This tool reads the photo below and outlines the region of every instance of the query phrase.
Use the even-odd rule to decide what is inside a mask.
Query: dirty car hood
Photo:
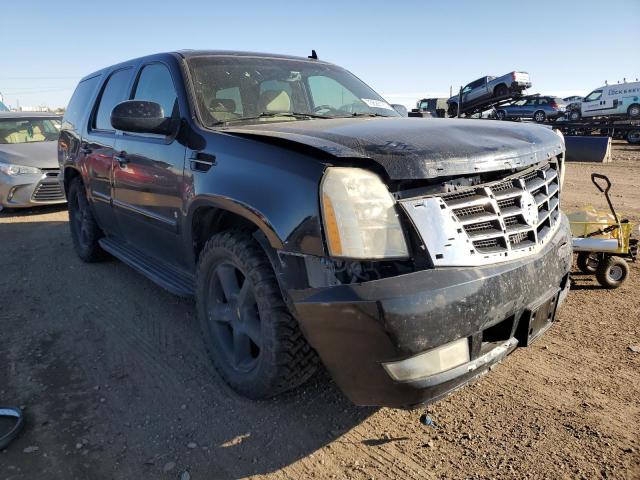
[[[357,159],[370,159],[380,164],[392,180],[437,178],[443,176],[467,174],[518,168],[533,164],[559,154],[564,150],[564,141],[550,129],[543,126],[486,120],[398,118],[372,118],[305,120],[286,122],[265,122],[259,125],[235,126],[220,129],[226,133],[257,139],[275,139],[283,141],[295,148],[296,143],[314,148],[331,155],[337,159],[348,159],[357,164]]]
[[[44,141],[39,142],[12,144],[0,144],[0,162],[18,165],[35,167],[40,168],[54,168],[58,167],[57,150],[57,141]]]

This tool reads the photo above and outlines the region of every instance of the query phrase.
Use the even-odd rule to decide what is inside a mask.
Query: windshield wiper
[[[378,113],[370,112],[355,112],[350,115],[352,117],[360,117],[364,116],[373,117],[391,117],[391,116]],[[344,117],[347,118],[349,117]]]
[[[277,117],[303,118],[323,119],[336,118],[328,116],[315,114],[311,113],[291,112],[261,112],[260,114],[253,116],[249,116],[236,118],[223,121],[214,122],[212,125],[225,125],[231,123],[239,122],[258,119],[264,118]]]

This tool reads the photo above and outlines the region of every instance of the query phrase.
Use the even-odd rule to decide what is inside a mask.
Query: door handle
[[[126,152],[122,151],[117,154],[113,157],[115,161],[119,164],[121,168],[125,168],[126,166],[130,161],[127,156]]]
[[[193,151],[189,157],[191,170],[197,171],[204,172],[208,171],[213,166],[217,165],[217,163],[215,155],[209,154],[203,152]]]

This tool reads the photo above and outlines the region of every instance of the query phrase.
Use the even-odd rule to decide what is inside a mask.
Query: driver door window
[[[349,90],[335,80],[325,76],[309,76],[308,82],[313,103],[314,111],[322,110],[318,108],[324,106],[334,110],[343,111],[347,113],[364,112],[370,111],[366,105],[356,96]]]
[[[177,95],[169,70],[162,64],[157,63],[145,66],[142,71],[136,86],[134,100],[143,100],[155,102],[162,106],[165,117],[173,117],[177,106]]]
[[[596,90],[589,94],[584,100],[584,102],[590,102],[595,101],[600,99],[602,95],[602,90]]]

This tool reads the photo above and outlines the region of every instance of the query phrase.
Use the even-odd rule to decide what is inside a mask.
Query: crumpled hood
[[[547,159],[564,151],[564,141],[549,128],[537,125],[487,120],[400,118],[368,118],[305,120],[286,122],[265,122],[260,124],[225,128],[220,131],[227,133],[257,139],[275,138],[308,146],[318,149],[335,157],[349,159],[357,163],[357,158],[367,158],[379,163],[393,180],[421,179],[520,168]]]
[[[38,142],[15,144],[0,144],[0,162],[18,165],[35,167],[40,168],[54,168],[58,167],[57,150],[57,141],[45,141],[43,142]]]

